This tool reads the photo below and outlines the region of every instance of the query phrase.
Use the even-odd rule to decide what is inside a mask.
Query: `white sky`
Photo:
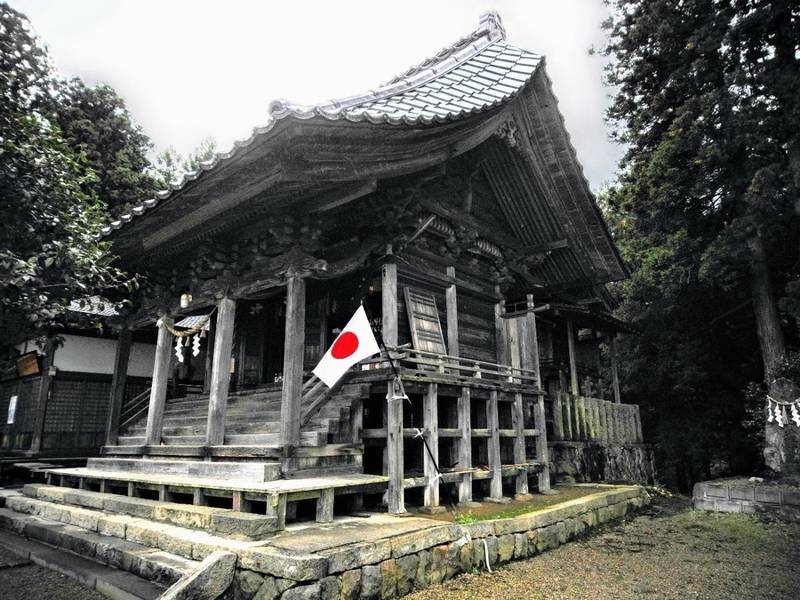
[[[590,45],[602,46],[603,33],[599,26],[608,13],[600,0],[404,0],[399,2],[346,0],[311,1],[173,0],[10,0],[10,5],[26,14],[47,46],[58,70],[64,75],[78,75],[87,83],[108,82],[125,98],[132,113],[159,150],[170,145],[186,155],[205,137],[214,137],[220,150],[227,150],[235,139],[247,137],[251,129],[266,122],[269,100],[279,97],[306,104],[365,91],[382,83],[475,29],[480,14],[492,8],[500,11],[510,43],[544,55],[559,104],[586,175],[595,190],[612,176],[621,150],[609,141],[602,118],[610,91],[601,85],[602,58],[587,55]]]

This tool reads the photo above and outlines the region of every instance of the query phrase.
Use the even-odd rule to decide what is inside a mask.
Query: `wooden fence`
[[[643,442],[639,405],[622,404],[607,400],[578,396],[560,392],[551,397],[552,431],[552,441],[579,441],[602,442],[612,444],[630,444]]]

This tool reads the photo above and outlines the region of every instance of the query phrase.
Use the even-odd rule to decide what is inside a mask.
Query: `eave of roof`
[[[177,195],[192,182],[202,178],[203,174],[232,159],[257,139],[270,133],[277,123],[285,119],[308,120],[321,117],[328,120],[417,127],[455,121],[493,109],[507,102],[521,90],[534,74],[542,59],[539,55],[506,44],[505,32],[498,14],[492,11],[481,16],[479,27],[470,34],[382,86],[366,93],[309,106],[300,105],[280,100],[270,104],[270,119],[266,125],[255,128],[247,139],[235,142],[230,150],[200,164],[199,170],[184,174],[181,180],[139,204],[103,229],[102,235],[107,236],[167,200]]]

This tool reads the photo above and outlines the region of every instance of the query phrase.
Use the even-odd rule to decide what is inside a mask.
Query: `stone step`
[[[206,478],[217,478],[250,479],[257,481],[271,481],[280,478],[280,466],[279,462],[233,461],[221,461],[211,462],[199,460],[174,460],[132,459],[100,457],[87,459],[87,467],[107,471],[113,471],[143,473],[154,473],[162,475],[169,475],[194,476]]]
[[[25,537],[97,562],[129,572],[163,587],[168,587],[196,568],[199,563],[190,556],[180,555],[130,539],[136,536],[136,530],[132,527],[131,536],[124,535],[125,525],[112,520],[121,518],[74,507],[65,507],[21,496],[6,496],[6,508],[0,508],[0,528]],[[97,513],[95,529],[83,526],[89,524],[85,513]],[[109,527],[116,527],[118,535],[111,533]],[[98,526],[105,534],[97,533]],[[74,514],[81,510],[84,514]],[[72,524],[71,519],[80,524]]]
[[[264,434],[234,434],[225,436],[225,445],[257,445],[274,446],[280,444],[280,433],[266,433]],[[172,436],[167,435],[162,437],[164,444],[172,446],[191,445],[203,445],[205,441],[205,435]],[[300,436],[300,442],[302,446],[321,446],[327,442],[327,432],[303,431]],[[118,437],[118,445],[139,446],[144,445],[144,436],[126,436]]]
[[[238,512],[227,509],[169,502],[41,484],[26,484],[23,490],[24,497],[7,499],[7,506],[19,512],[26,512],[48,518],[57,517],[59,513],[40,504],[32,504],[26,500],[34,499],[38,502],[61,505],[68,523],[83,526],[98,532],[98,521],[104,513],[115,513],[188,528],[200,529],[233,539],[261,539],[270,535],[277,529],[276,517],[243,512]],[[46,515],[39,514],[44,510]]]
[[[166,588],[128,571],[122,570],[97,561],[96,555],[90,559],[10,532],[0,530],[0,547],[24,560],[49,569],[75,580],[107,597],[119,600],[156,600],[164,594]],[[33,516],[27,519],[34,520]]]

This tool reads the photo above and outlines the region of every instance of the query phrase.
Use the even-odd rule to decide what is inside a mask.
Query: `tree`
[[[789,0],[683,0],[613,0],[615,14],[606,25],[609,37],[604,53],[610,58],[606,82],[618,89],[608,115],[618,140],[628,145],[618,184],[607,196],[622,249],[635,274],[623,288],[623,312],[646,332],[634,345],[639,357],[660,354],[674,370],[661,380],[694,406],[708,407],[709,395],[729,388],[725,377],[739,384],[742,374],[751,371],[748,348],[760,355],[763,377],[770,386],[785,360],[787,334],[792,342],[795,329],[787,327],[798,315],[790,311],[798,277],[798,214],[800,187],[800,104],[796,88],[799,76],[800,5]],[[782,429],[767,425],[764,458],[768,467],[778,474],[786,469]],[[633,388],[649,389],[653,374],[645,371],[629,380]],[[719,336],[738,343],[735,357]],[[743,309],[752,306],[753,320],[742,321]]]
[[[49,120],[47,110],[56,85],[46,52],[33,34],[25,17],[4,3],[0,3],[0,204],[3,216],[0,226],[0,329],[5,352],[21,340],[52,335],[65,321],[70,300],[98,295],[102,298],[114,288],[131,288],[135,283],[113,266],[108,244],[97,240],[105,220],[105,206],[92,191],[95,175],[82,165],[70,146],[62,137],[57,124]]]
[[[154,168],[157,179],[162,188],[167,188],[172,184],[179,182],[184,173],[198,170],[203,162],[209,161],[214,157],[217,145],[214,139],[209,137],[202,140],[196,149],[185,158],[171,146],[165,149],[157,155]]]
[[[153,145],[138,125],[134,123],[124,101],[111,86],[103,84],[90,87],[77,78],[57,82],[55,93],[48,97],[45,109],[75,153],[84,158],[83,164],[97,176],[87,182],[87,190],[106,203],[111,214],[119,215],[152,195],[159,188],[157,179],[151,175],[151,163],[147,155]]]

